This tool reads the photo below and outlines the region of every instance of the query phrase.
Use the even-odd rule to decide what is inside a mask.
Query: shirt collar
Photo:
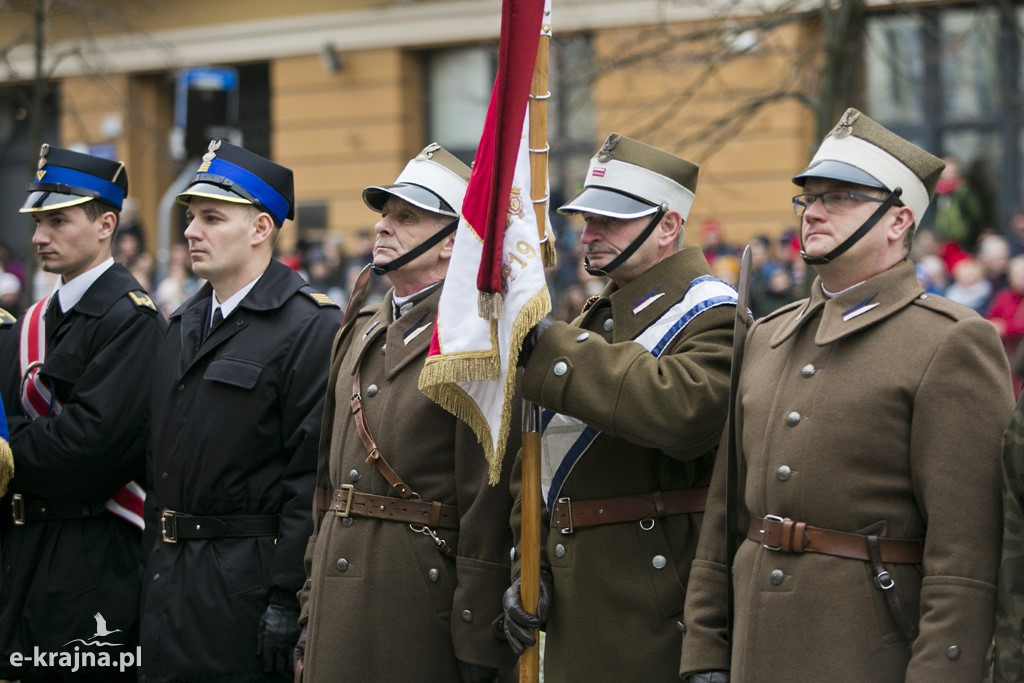
[[[59,276],[54,288],[54,292],[58,297],[62,312],[67,313],[79,302],[88,290],[114,263],[113,257],[109,257],[105,261],[65,283]]]
[[[210,316],[211,322],[214,311],[219,307],[223,318],[227,318],[253,288],[262,276],[262,274],[256,278],[230,297],[225,302],[218,302],[215,290],[211,294],[211,298]]]

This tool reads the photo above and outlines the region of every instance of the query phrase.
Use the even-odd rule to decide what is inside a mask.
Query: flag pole
[[[531,612],[536,612],[539,597],[541,501],[540,484],[540,406],[524,398],[521,464],[521,522],[520,549],[521,595],[524,607]],[[548,88],[548,52],[551,33],[550,5],[547,1],[545,7],[529,99],[529,144],[531,171],[531,197],[545,266],[554,266],[555,254],[553,239],[547,239],[548,167],[548,146],[546,137]],[[520,659],[520,683],[539,683],[539,634],[535,629],[534,634],[537,644],[526,648]]]

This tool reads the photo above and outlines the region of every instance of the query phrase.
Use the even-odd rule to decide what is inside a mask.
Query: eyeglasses
[[[791,198],[795,214],[800,218],[813,203],[821,198],[826,213],[836,215],[841,215],[851,210],[863,202],[881,203],[886,200],[855,192],[840,190],[835,190],[816,194],[810,193],[799,194]]]

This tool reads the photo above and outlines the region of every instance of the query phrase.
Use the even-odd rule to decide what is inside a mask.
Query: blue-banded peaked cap
[[[53,210],[82,204],[94,200],[102,201],[119,211],[122,207],[128,188],[127,174],[124,163],[43,144],[33,181],[27,186],[28,196],[20,210],[21,214]]]
[[[270,214],[279,227],[285,220],[294,218],[294,184],[292,170],[238,146],[219,140],[212,140],[192,181],[176,198],[180,203],[188,204],[192,196],[204,197],[241,204],[255,205]]]

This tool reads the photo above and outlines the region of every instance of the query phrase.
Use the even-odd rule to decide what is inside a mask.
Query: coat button
[[[351,527],[354,521],[355,520],[351,517],[345,517],[347,518],[343,518],[341,523],[343,527]]]
[[[677,621],[676,626],[677,624],[677,628],[680,632],[684,633],[686,632],[686,628],[685,624],[681,621]]]
[[[816,372],[816,367],[812,364],[809,363],[801,368],[801,375],[805,378],[809,378],[813,376]]]
[[[160,575],[161,574],[158,573],[154,574],[153,579],[154,581],[158,581],[160,579]]]
[[[556,557],[561,558],[565,557],[566,551],[564,545],[559,543],[555,547],[555,553]]]
[[[961,653],[961,650],[958,646],[954,645],[947,648],[946,653],[947,659],[954,660],[958,659]]]
[[[510,562],[514,562],[516,558],[516,551],[515,547],[511,547],[509,555],[510,555]]]
[[[786,481],[790,479],[791,473],[791,467],[784,465],[779,467],[777,471],[777,475],[778,479],[782,481]]]
[[[185,387],[185,385],[184,383],[180,383],[176,388],[178,392],[184,391]]]
[[[563,361],[559,361],[554,364],[553,369],[553,373],[557,376],[562,376],[566,374],[568,368],[567,364]]]
[[[610,318],[604,321],[603,326],[605,331],[612,331],[614,327],[614,320]]]
[[[463,621],[469,623],[473,621],[473,613],[467,609],[462,611],[462,617]]]
[[[800,423],[801,417],[800,413],[796,411],[791,411],[793,412],[788,413],[785,420],[787,426],[793,427]]]
[[[349,483],[354,483],[358,481],[360,477],[359,471],[355,469],[351,469],[348,474],[347,478]]]
[[[347,570],[349,566],[347,559],[342,558],[336,561],[336,567],[339,572],[343,572]]]
[[[784,572],[780,569],[775,569],[771,571],[770,576],[771,583],[774,585],[779,585],[783,583],[784,579]]]
[[[589,332],[583,332],[576,337],[576,341],[578,342],[582,342],[586,341],[589,337],[590,336]]]
[[[652,558],[652,566],[656,569],[663,569],[666,567],[667,563],[665,556],[659,554]]]
[[[435,568],[430,568],[427,573],[428,580],[431,582],[437,582],[439,578],[439,571]]]
[[[373,397],[377,395],[379,391],[379,387],[375,384],[371,384],[367,389],[367,394],[369,397]]]
[[[169,475],[167,472],[163,472],[162,474],[161,472],[161,478],[162,480],[166,480],[167,479]]]
[[[380,350],[380,354],[383,355],[387,354],[386,353],[386,344],[382,345],[382,346]]]

